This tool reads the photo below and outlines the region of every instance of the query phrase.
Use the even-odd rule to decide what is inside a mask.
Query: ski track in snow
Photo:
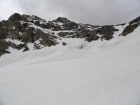
[[[87,42],[82,39],[77,39],[65,38],[60,41],[65,41],[68,43],[67,46],[58,45],[53,47],[49,47],[38,50],[33,51],[33,50],[27,52],[17,51],[11,48],[12,54],[6,54],[0,58],[0,105],[140,105],[140,43],[140,26],[134,32],[126,36],[127,37],[118,36],[123,29],[119,32],[115,33],[115,38],[109,41],[94,41],[90,43]],[[85,45],[82,49],[78,49],[81,45]],[[117,26],[117,28],[122,28]]]

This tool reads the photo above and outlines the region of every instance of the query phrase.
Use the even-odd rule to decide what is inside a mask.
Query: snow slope
[[[53,47],[44,48],[40,50],[25,52],[18,52],[13,49],[9,49],[10,51],[13,50],[11,54],[2,56],[0,59],[0,105],[140,105],[140,42],[140,26],[134,32],[130,34],[125,37],[118,37],[118,32],[113,40],[107,41],[96,41],[89,43],[81,39],[74,39],[66,38],[59,41],[67,41],[67,46],[58,45]]]

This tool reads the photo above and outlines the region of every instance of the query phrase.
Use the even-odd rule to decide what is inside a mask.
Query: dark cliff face
[[[140,23],[140,16],[135,19],[129,22],[131,23],[129,24]]]
[[[9,21],[13,22],[14,21],[22,20],[23,19],[21,15],[17,13],[16,13],[12,15],[11,15],[8,20]]]
[[[122,37],[123,36],[129,35],[128,34],[133,32],[139,25],[137,24],[129,24],[124,30],[122,33]]]
[[[42,22],[42,24],[45,20],[39,18],[35,16],[23,15],[21,15],[17,13],[16,13],[9,17],[10,18],[6,21],[4,21],[0,22],[0,56],[5,53],[11,53],[6,50],[10,47],[20,50],[23,49],[23,51],[25,51],[29,50],[28,46],[26,45],[29,43],[33,43],[34,45],[34,49],[40,49],[41,47],[41,45],[45,47],[46,46],[52,46],[57,44],[56,37],[55,37],[50,33],[43,31],[42,32],[43,28],[40,26],[38,25],[41,25],[36,23],[38,22]],[[10,41],[6,41],[6,39],[15,40],[17,40],[21,42],[23,44],[16,44]],[[34,42],[39,41],[39,43],[37,44]]]
[[[120,30],[116,29],[115,28],[113,25],[101,26],[94,26],[89,24],[85,24],[77,23],[71,21],[66,18],[62,17],[59,17],[55,20],[51,21],[47,21],[36,16],[25,15],[21,15],[17,13],[16,13],[12,15],[11,15],[7,21],[4,21],[0,22],[0,56],[6,53],[10,53],[8,50],[9,47],[11,47],[18,50],[26,51],[30,50],[28,46],[29,43],[32,43],[34,47],[34,49],[40,49],[47,46],[49,47],[58,44],[57,40],[61,39],[62,38],[84,38],[89,42],[99,40],[109,40],[113,38],[114,31],[115,32]],[[138,26],[140,23],[140,17],[138,17],[129,23],[129,24],[124,30],[121,35],[125,36],[130,33],[134,31]],[[16,40],[20,42],[18,44],[13,41]],[[64,45],[66,44],[61,44]]]
[[[133,32],[140,24],[140,16],[135,19],[129,22],[129,24],[123,31],[121,35],[124,36],[128,35],[128,34]]]

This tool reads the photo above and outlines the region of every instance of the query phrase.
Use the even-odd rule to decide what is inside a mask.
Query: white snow
[[[64,24],[60,22],[55,23],[59,25],[60,25],[60,26]]]
[[[38,40],[33,43],[40,44],[40,40]],[[40,37],[40,39],[41,39],[41,38]]]
[[[34,27],[35,29],[39,29],[45,33],[47,33],[51,34],[53,31],[49,29],[43,29],[43,28],[38,26],[34,24],[29,22],[30,23],[29,27]]]
[[[15,29],[15,26],[13,26],[13,29]]]
[[[22,35],[21,31],[20,33],[19,31],[19,35]]]
[[[8,39],[4,39],[8,42],[15,43],[17,45],[22,44],[24,43],[18,40],[7,38]]]
[[[126,36],[127,37],[118,36],[121,31],[115,33],[116,37],[109,41],[94,41],[90,43],[83,40],[85,39],[69,38],[71,39],[65,38],[59,41],[61,42],[67,42],[67,46],[58,45],[53,47],[47,47],[40,50],[35,51],[21,52],[14,52],[11,54],[6,54],[0,58],[0,105],[139,105],[140,103],[140,40],[140,26],[134,32]],[[78,47],[82,45],[86,46],[81,49]],[[119,25],[117,28],[123,29]],[[32,47],[32,43],[27,46]]]

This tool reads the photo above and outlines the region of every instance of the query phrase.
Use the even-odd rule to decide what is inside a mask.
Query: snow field
[[[0,105],[139,105],[140,103],[140,46],[139,48],[140,42],[140,26],[134,32],[125,37],[117,36],[120,32],[116,33],[114,38],[109,41],[96,41],[89,43],[82,39],[71,39],[65,38],[59,41],[62,42],[68,42],[67,46],[58,45],[53,47],[49,47],[34,51],[32,50],[28,52],[18,52],[12,49],[8,49],[14,53],[5,55],[0,58]],[[82,45],[84,45],[83,49],[78,48]]]

